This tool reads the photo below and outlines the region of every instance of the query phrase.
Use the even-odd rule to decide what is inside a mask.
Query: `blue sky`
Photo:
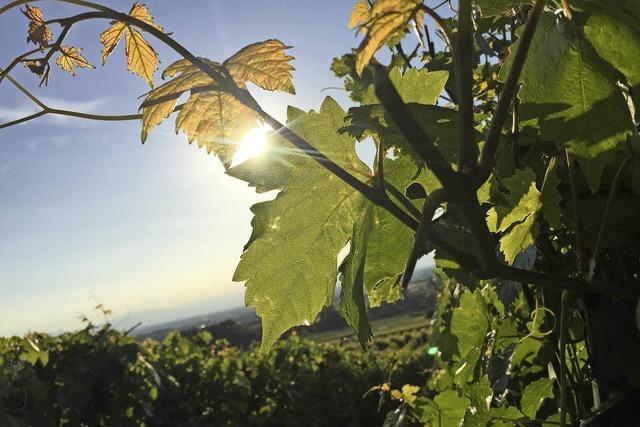
[[[0,335],[20,334],[28,330],[57,331],[79,327],[78,313],[90,314],[97,302],[111,308],[117,317],[132,312],[180,306],[198,301],[211,301],[210,311],[242,303],[243,286],[230,280],[250,230],[250,205],[259,199],[245,184],[226,176],[218,160],[195,146],[188,146],[184,136],[175,136],[171,122],[154,130],[144,146],[139,143],[139,122],[104,123],[57,117],[44,117],[24,125],[0,130],[0,307],[1,311]],[[294,47],[296,96],[253,91],[265,109],[283,121],[287,104],[306,109],[317,108],[328,93],[348,107],[345,92],[320,89],[341,84],[328,69],[332,58],[358,45],[353,32],[345,28],[352,2],[344,0],[199,1],[146,1],[156,21],[196,55],[222,60],[249,43],[275,37]],[[80,70],[75,77],[53,69],[48,87],[37,88],[37,79],[21,67],[11,74],[53,107],[68,108],[108,114],[136,112],[140,96],[148,90],[143,80],[125,71],[123,46],[119,46],[103,67],[99,66],[98,34],[109,26],[107,21],[93,21],[75,26],[67,40],[72,45],[83,47],[86,58],[99,67],[95,70]],[[0,17],[0,66],[5,66],[17,55],[34,47],[25,43],[27,21],[17,10]],[[0,84],[0,123],[36,111],[35,107],[6,81]],[[38,3],[47,18],[67,16],[71,10],[51,2]],[[161,69],[178,57],[156,42],[152,42],[161,57]],[[109,1],[111,7],[128,12],[130,1]]]

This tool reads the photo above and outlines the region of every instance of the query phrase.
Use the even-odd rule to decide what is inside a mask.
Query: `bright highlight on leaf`
[[[273,130],[270,126],[263,124],[250,130],[238,144],[238,146],[232,162],[232,167],[252,158],[259,156],[268,149],[267,133]]]
[[[187,135],[189,143],[196,141],[199,147],[206,147],[208,153],[214,152],[227,168],[231,166],[238,143],[254,127],[259,118],[257,113],[237,100],[232,92],[238,88],[244,89],[249,81],[266,90],[277,90],[294,93],[291,73],[293,69],[289,62],[293,58],[284,53],[289,47],[277,40],[268,40],[245,47],[221,64],[207,59],[199,58],[220,75],[221,80],[228,82],[227,86],[222,86],[206,73],[185,59],[177,61],[169,66],[162,74],[163,79],[170,77],[173,80],[168,81],[149,93],[142,105],[142,141],[145,141],[150,131],[173,112],[179,97],[188,92],[190,97],[183,105],[176,119],[176,132],[182,131]],[[228,81],[228,74],[234,80]]]
[[[372,6],[366,17],[364,13],[364,8],[357,3],[353,10],[349,23],[350,26],[360,26],[361,30],[365,32],[365,37],[358,49],[356,60],[356,70],[359,75],[370,61],[376,52],[386,43],[396,36],[402,34],[411,20],[415,20],[419,29],[422,27],[423,14],[421,8],[422,0],[378,0]]]
[[[45,47],[51,42],[53,36],[52,32],[48,26],[43,23],[45,22],[42,11],[39,8],[27,5],[26,7],[22,12],[29,20],[29,24],[27,41]]]
[[[100,34],[100,41],[103,46],[101,54],[101,60],[103,65],[108,57],[113,51],[124,34],[125,40],[125,53],[127,60],[127,65],[129,70],[145,79],[149,86],[153,88],[153,75],[158,67],[159,60],[157,54],[139,31],[127,23],[120,21],[112,21],[112,26],[104,32]],[[147,7],[143,4],[135,3],[129,12],[129,16],[140,20],[162,31],[162,27],[154,23]]]
[[[82,54],[82,49],[80,48],[69,46],[60,46],[60,54],[56,60],[56,64],[63,70],[75,76],[75,68],[95,68]]]

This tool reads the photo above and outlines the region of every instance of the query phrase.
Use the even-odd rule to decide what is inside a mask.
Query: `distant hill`
[[[139,327],[131,334],[135,337],[140,339],[148,337],[160,340],[170,332],[177,330],[186,335],[192,335],[203,330],[211,332],[214,337],[228,339],[234,346],[247,347],[253,342],[259,340],[261,333],[260,319],[255,315],[255,308],[237,307],[236,308],[183,318],[153,325]],[[388,318],[408,313],[418,315],[430,316],[435,306],[435,288],[436,284],[433,280],[433,268],[423,268],[416,271],[402,301],[391,304],[384,304],[380,307],[369,310],[369,315],[372,320]],[[322,312],[312,326],[293,328],[300,336],[331,331],[344,328],[348,326],[336,310],[339,300],[339,286],[334,301],[334,307],[329,307]]]

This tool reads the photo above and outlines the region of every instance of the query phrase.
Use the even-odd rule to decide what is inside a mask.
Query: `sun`
[[[261,124],[249,131],[238,143],[237,149],[232,161],[232,165],[237,165],[251,158],[259,156],[267,150],[268,146],[267,133],[273,130],[271,127],[265,124]]]

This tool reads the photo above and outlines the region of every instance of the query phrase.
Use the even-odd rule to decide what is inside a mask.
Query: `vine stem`
[[[575,160],[572,153],[565,149],[565,154],[569,178],[569,182],[571,191],[572,208],[575,224],[576,259],[578,271],[584,273],[586,267],[586,263],[584,257],[585,253],[581,233],[581,223],[578,212],[579,212],[577,191],[575,179]]]
[[[560,424],[561,427],[566,427],[567,409],[567,380],[566,357],[566,348],[568,332],[568,319],[570,312],[572,301],[572,296],[570,291],[564,290],[561,296],[561,309],[560,332],[559,342],[560,352]]]
[[[612,182],[602,219],[600,225],[597,238],[589,268],[589,278],[592,278],[597,261],[603,236],[613,199],[614,192],[618,184],[619,179],[627,164],[631,156],[627,155],[623,160],[619,166]]]
[[[438,6],[435,8],[431,8],[423,4],[420,7],[422,11],[432,18],[441,29],[444,35],[446,43],[453,52],[454,46],[453,42],[454,38],[453,32],[444,20],[435,10]]]
[[[499,100],[493,115],[493,117],[480,157],[477,181],[479,186],[486,181],[490,175],[495,161],[495,157],[502,130],[508,114],[509,108],[515,95],[521,73],[523,69],[533,38],[536,29],[545,4],[547,0],[536,0],[527,20],[521,37],[507,78],[501,91]]]
[[[12,121],[0,124],[0,129],[6,128],[26,122],[48,114],[66,116],[99,121],[121,121],[138,120],[142,118],[142,114],[131,114],[115,115],[95,114],[77,111],[56,108],[48,106],[30,92],[9,74],[5,72],[4,77],[37,105],[42,109],[38,112],[25,116]],[[183,103],[174,107],[174,112],[183,109]],[[1,67],[0,73],[4,71]]]
[[[471,0],[459,0],[459,27],[455,39],[455,49],[457,72],[460,122],[458,136],[459,141],[458,150],[458,171],[468,174],[472,173],[476,168],[478,152],[474,139],[473,95],[472,91],[473,85],[473,25]]]
[[[28,56],[38,52],[42,52],[42,47],[38,47],[22,54],[17,57],[4,69],[0,69],[0,84],[5,77],[6,73],[7,74],[19,63],[27,59]],[[46,46],[46,48],[50,46]]]
[[[446,199],[446,194],[445,189],[441,188],[432,192],[427,198],[424,203],[419,225],[414,237],[414,244],[411,252],[405,264],[405,267],[400,282],[403,289],[406,289],[412,277],[418,260],[422,255],[426,253],[425,248],[428,238],[428,232],[431,227],[431,223],[437,209]]]

